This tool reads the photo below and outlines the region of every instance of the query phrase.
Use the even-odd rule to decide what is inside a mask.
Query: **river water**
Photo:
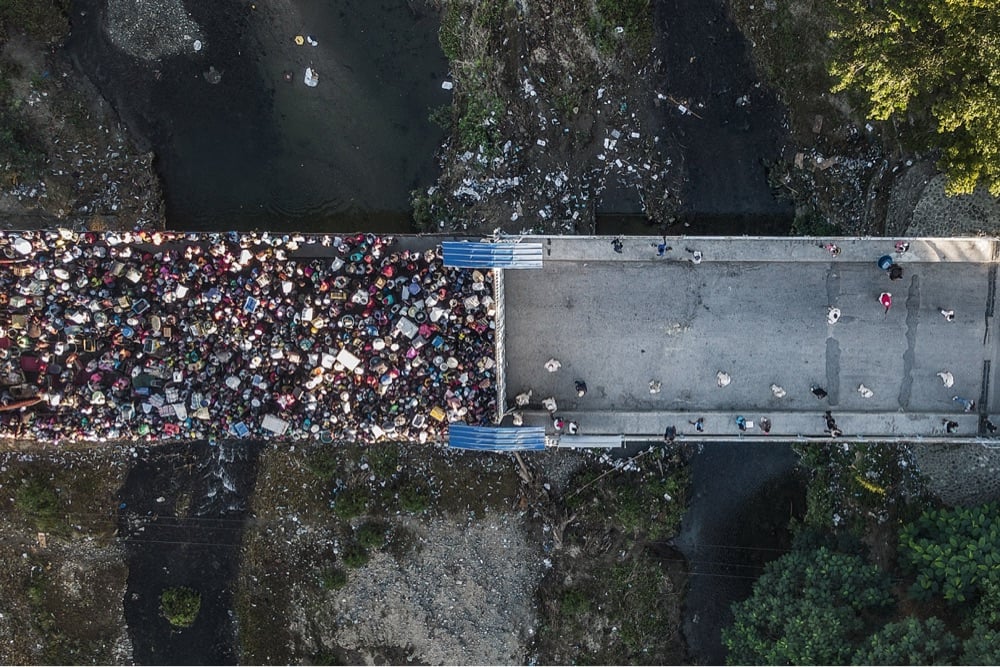
[[[238,440],[211,446],[204,442],[173,444],[144,450],[142,459],[132,468],[119,495],[120,504],[118,525],[128,556],[129,573],[124,604],[136,664],[235,664],[237,659],[232,587],[237,571],[247,509],[246,504],[253,491],[260,444]],[[192,627],[183,629],[173,629],[160,613],[160,595],[164,589],[180,586],[188,587],[201,593],[201,609]]]
[[[443,130],[428,120],[430,109],[451,103],[451,94],[440,87],[449,67],[437,41],[439,18],[419,0],[281,0],[273,3],[226,0],[183,3],[206,37],[204,50],[147,62],[131,57],[113,45],[104,33],[105,0],[74,0],[71,37],[66,46],[77,64],[98,86],[130,127],[138,131],[156,153],[171,228],[184,230],[239,229],[400,232],[409,229],[409,192],[430,186],[436,178],[435,150],[443,140]],[[307,65],[320,72],[319,85],[311,89],[303,81]],[[203,75],[211,66],[223,75],[217,84],[210,84]],[[295,34],[313,37],[318,45],[295,45]]]

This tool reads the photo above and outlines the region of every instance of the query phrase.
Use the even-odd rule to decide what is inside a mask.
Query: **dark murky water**
[[[120,493],[119,530],[126,549],[129,570],[124,609],[137,664],[235,664],[237,658],[232,588],[239,564],[240,544],[247,513],[245,503],[252,494],[260,445],[239,440],[212,447],[203,442],[161,446],[144,451],[144,457],[131,470]],[[193,627],[174,630],[160,613],[160,595],[165,588],[187,586],[201,593],[201,609]]]
[[[440,88],[449,68],[437,41],[438,15],[414,0],[301,0],[275,4],[276,20],[241,0],[184,3],[205,34],[205,49],[147,64],[121,52],[103,35],[104,0],[75,0],[68,48],[80,68],[92,78],[130,126],[139,130],[154,148],[166,195],[169,226],[178,229],[275,229],[400,232],[409,229],[409,191],[430,186],[437,175],[434,154],[444,132],[427,119],[431,108],[450,103],[450,94]],[[320,85],[311,89],[303,83],[304,68],[311,65],[320,72]],[[319,46],[295,46],[293,36],[299,32],[315,37]],[[210,65],[223,73],[219,84],[209,84],[202,74]],[[295,73],[292,82],[284,81],[284,71]]]
[[[790,545],[787,527],[790,517],[804,515],[805,487],[795,469],[798,458],[789,445],[736,443],[706,443],[692,461],[691,499],[675,544],[688,561],[689,587],[685,597],[684,632],[690,655],[696,664],[725,664],[726,651],[721,641],[721,629],[732,622],[731,604],[749,596],[753,582],[760,574],[765,563],[782,555]]]
[[[773,92],[763,85],[750,59],[746,41],[728,18],[725,0],[657,0],[656,5],[657,36],[656,41],[657,55],[664,60],[664,80],[654,82],[655,90],[683,103],[695,113],[682,116],[675,105],[665,103],[664,131],[670,132],[681,145],[688,174],[680,220],[688,224],[676,232],[700,235],[727,234],[787,234],[793,217],[791,205],[774,197],[767,180],[766,165],[778,157],[786,135],[784,128],[785,111]]]

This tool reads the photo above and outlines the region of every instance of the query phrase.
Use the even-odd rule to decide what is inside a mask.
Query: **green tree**
[[[911,116],[922,130],[927,146],[941,149],[939,165],[947,174],[949,194],[970,193],[979,182],[987,186],[994,196],[1000,196],[1000,39],[1000,14],[995,0],[835,0],[841,13],[840,28],[832,33],[838,53],[829,70],[838,80],[833,91],[851,90],[860,93],[868,102],[870,118],[886,120],[895,114]]]
[[[180,628],[190,627],[195,621],[200,610],[201,596],[198,592],[186,587],[176,587],[164,590],[161,595],[161,612],[172,626]]]
[[[729,651],[729,664],[847,664],[866,638],[877,616],[889,610],[894,605],[888,577],[877,568],[866,563],[861,557],[833,552],[824,547],[810,551],[795,551],[767,564],[763,573],[754,585],[751,597],[733,605],[734,623],[723,631],[723,641]]]
[[[852,664],[885,665],[941,665],[954,664],[958,658],[960,642],[946,627],[942,621],[934,617],[923,621],[914,617],[909,617],[899,622],[887,624],[871,636],[855,654]]]
[[[917,597],[926,598],[939,593],[948,601],[961,603],[978,597],[983,589],[984,582],[1000,580],[1000,518],[997,503],[991,503],[973,508],[951,508],[926,511],[914,521],[904,526],[900,533],[900,562],[906,571],[915,574],[916,581],[910,592]]]
[[[963,652],[961,664],[974,665],[995,665],[1000,664],[1000,583],[995,579],[990,579],[983,583],[981,597],[972,615],[972,631],[963,644]]]

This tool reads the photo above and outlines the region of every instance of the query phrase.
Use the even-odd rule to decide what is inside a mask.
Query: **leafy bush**
[[[839,53],[829,69],[839,80],[833,91],[851,90],[863,98],[871,118],[885,121],[894,116],[912,121],[923,148],[939,148],[943,153],[938,165],[947,173],[949,194],[970,193],[978,183],[985,184],[994,196],[1000,196],[1000,139],[996,130],[1000,123],[1000,88],[995,77],[1000,59],[995,36],[1000,33],[1000,15],[994,3],[981,0],[880,0],[837,0],[841,26],[833,33]]]
[[[373,522],[366,522],[360,526],[356,532],[356,536],[358,543],[367,548],[372,549],[380,549],[386,544],[387,528],[384,524]]]
[[[419,514],[426,510],[430,505],[430,491],[424,484],[417,482],[411,482],[404,485],[399,492],[399,499],[401,508],[406,511],[412,514]]]
[[[333,505],[333,509],[338,518],[344,521],[357,517],[364,513],[367,507],[367,497],[365,493],[361,491],[353,489],[345,489],[337,493],[334,498]]]
[[[915,521],[903,527],[900,536],[900,562],[906,569],[916,575],[916,581],[910,592],[918,597],[925,598],[938,593],[951,602],[962,602],[980,595],[984,582],[1000,580],[1000,505],[991,503],[979,507],[939,509],[926,511]]]
[[[59,497],[48,481],[38,477],[32,477],[18,489],[15,501],[17,509],[33,518],[39,531],[50,531],[58,525],[60,505]]]
[[[958,659],[960,642],[946,627],[942,621],[932,616],[924,622],[918,618],[910,617],[896,623],[889,623],[871,636],[855,654],[853,664],[884,665],[935,665],[954,664]]]
[[[333,567],[324,571],[321,576],[321,583],[323,587],[328,590],[337,590],[343,587],[347,582],[347,574],[342,568]]]
[[[318,478],[324,481],[330,481],[336,476],[340,469],[340,458],[332,447],[328,446],[323,446],[315,449],[306,456],[304,464],[309,471]]]
[[[187,587],[176,587],[164,590],[161,595],[161,613],[172,626],[180,628],[190,627],[195,621],[200,610],[201,600],[201,594]]]
[[[344,562],[349,568],[356,569],[362,567],[367,564],[370,558],[368,550],[363,546],[356,542],[350,542],[344,546],[342,557]]]

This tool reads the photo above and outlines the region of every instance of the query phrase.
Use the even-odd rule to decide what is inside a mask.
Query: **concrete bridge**
[[[679,438],[805,441],[831,438],[824,412],[829,409],[844,440],[992,442],[992,424],[1000,425],[995,387],[997,370],[994,310],[999,242],[997,238],[907,239],[909,250],[897,254],[893,238],[624,238],[619,254],[608,237],[524,237],[522,243],[542,243],[544,261],[542,270],[504,270],[503,354],[506,368],[506,407],[513,410],[515,394],[531,389],[531,402],[522,412],[525,425],[544,425],[550,435],[557,435],[541,399],[554,397],[557,417],[580,424],[579,436],[560,435],[559,445],[606,446],[622,439],[662,439],[668,426],[674,426]],[[904,270],[901,278],[893,281],[877,262],[885,254]],[[587,395],[578,398],[574,385],[575,379],[587,382]],[[892,293],[892,305],[887,311],[878,301],[882,292]],[[547,371],[544,363],[553,357],[562,364],[556,372]],[[835,324],[828,321],[829,307],[841,310]],[[810,391],[815,385],[829,393],[821,400]],[[976,402],[968,412],[955,396]],[[658,257],[657,245],[664,242],[671,248]],[[950,373],[954,384],[947,386],[939,373]],[[762,417],[770,421],[770,432],[760,429]],[[951,322],[941,314],[941,309],[955,311]],[[745,418],[746,430],[738,429],[737,416]],[[691,423],[703,418],[702,433]],[[510,409],[501,422],[511,424]]]

